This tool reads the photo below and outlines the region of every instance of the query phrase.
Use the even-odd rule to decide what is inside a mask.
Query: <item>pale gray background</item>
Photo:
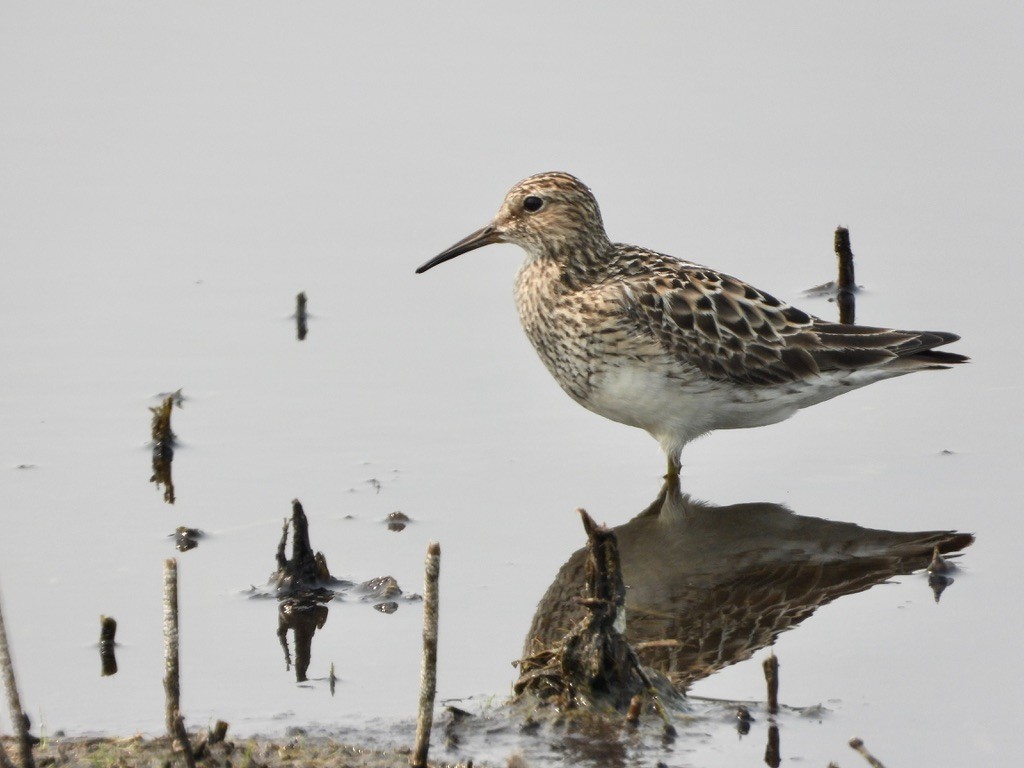
[[[599,196],[610,235],[718,266],[823,316],[835,306],[800,292],[833,276],[832,229],[848,225],[857,257],[860,322],[959,331],[970,367],[883,383],[766,429],[717,434],[688,447],[683,458],[686,490],[717,503],[777,500],[799,512],[894,529],[959,528],[978,532],[961,577],[937,608],[920,577],[841,601],[780,640],[785,699],[794,705],[826,702],[832,713],[822,724],[784,726],[784,752],[815,764],[848,757],[844,739],[857,732],[891,765],[1010,763],[1020,750],[1018,573],[1021,367],[1018,361],[1024,63],[1021,3],[440,3],[0,3],[0,469],[0,578],[24,696],[37,722],[74,731],[161,730],[159,572],[170,529],[185,522],[215,535],[183,560],[184,708],[194,725],[226,715],[240,731],[410,715],[415,705],[419,614],[414,605],[386,618],[361,605],[335,606],[314,651],[313,677],[334,661],[343,680],[339,696],[296,687],[278,657],[273,607],[237,595],[266,576],[287,502],[300,496],[334,571],[360,580],[388,572],[416,592],[427,539],[445,547],[440,695],[505,695],[533,606],[560,563],[581,541],[576,505],[609,523],[623,523],[654,497],[663,460],[646,434],[599,419],[570,402],[550,380],[520,332],[509,293],[520,252],[497,245],[416,277],[413,268],[491,218],[510,184],[542,169],[576,172]],[[180,387],[191,400],[175,417],[179,503],[171,510],[148,483],[147,409],[158,392]],[[122,674],[99,681],[93,645],[100,612],[121,620]],[[763,690],[758,659],[699,684],[701,695],[758,698]],[[759,759],[764,741],[725,735],[699,754],[703,765]],[[296,291],[307,290],[314,319],[308,341],[295,343],[288,317]],[[397,537],[377,523],[398,508],[418,521]]]

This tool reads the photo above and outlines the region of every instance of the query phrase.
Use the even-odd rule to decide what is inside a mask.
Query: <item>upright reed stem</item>
[[[423,657],[421,675],[421,685],[417,723],[416,741],[410,761],[411,768],[426,768],[433,714],[433,708],[436,689],[436,675],[438,632],[439,591],[438,587],[440,567],[440,545],[436,542],[430,542],[425,564],[425,577],[423,619]]]
[[[164,679],[166,728],[172,744],[177,743],[181,748],[187,768],[195,768],[195,760],[180,711],[179,647],[178,594],[177,563],[175,558],[164,560],[164,588],[163,623],[165,646],[165,675]]]
[[[22,768],[34,768],[35,764],[32,752],[32,741],[28,731],[28,723],[23,712],[17,688],[2,609],[0,605],[0,667],[2,671],[8,702],[10,716],[17,735]],[[7,759],[6,752],[3,759]]]

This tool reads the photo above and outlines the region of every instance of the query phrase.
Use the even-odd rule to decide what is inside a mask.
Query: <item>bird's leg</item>
[[[679,474],[680,464],[679,457],[673,456],[669,456],[669,470],[665,475],[665,486],[672,489],[679,490]]]

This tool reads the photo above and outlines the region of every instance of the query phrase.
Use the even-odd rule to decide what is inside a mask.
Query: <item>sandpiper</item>
[[[659,441],[668,459],[668,475],[679,475],[681,449],[690,441],[712,430],[761,426],[785,420],[798,410],[872,383],[919,370],[943,368],[968,360],[965,356],[933,349],[960,338],[948,332],[908,331],[832,323],[807,314],[742,281],[711,268],[632,245],[610,242],[595,198],[589,188],[569,173],[550,172],[531,176],[512,187],[494,220],[417,268],[417,274],[464,253],[492,243],[518,244],[527,254],[515,281],[515,298],[523,328],[546,367],[569,396],[588,409],[610,419],[644,429]]]

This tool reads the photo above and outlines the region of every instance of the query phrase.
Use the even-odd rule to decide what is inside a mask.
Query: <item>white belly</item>
[[[770,387],[751,387],[709,380],[698,373],[688,376],[667,376],[660,369],[644,366],[617,366],[607,368],[594,377],[587,399],[579,401],[588,409],[615,421],[644,429],[657,439],[669,455],[677,455],[684,444],[712,430],[761,426],[784,421],[801,408],[819,402],[849,390],[850,385],[836,382],[834,387],[822,387],[820,380],[812,384],[801,382]]]

